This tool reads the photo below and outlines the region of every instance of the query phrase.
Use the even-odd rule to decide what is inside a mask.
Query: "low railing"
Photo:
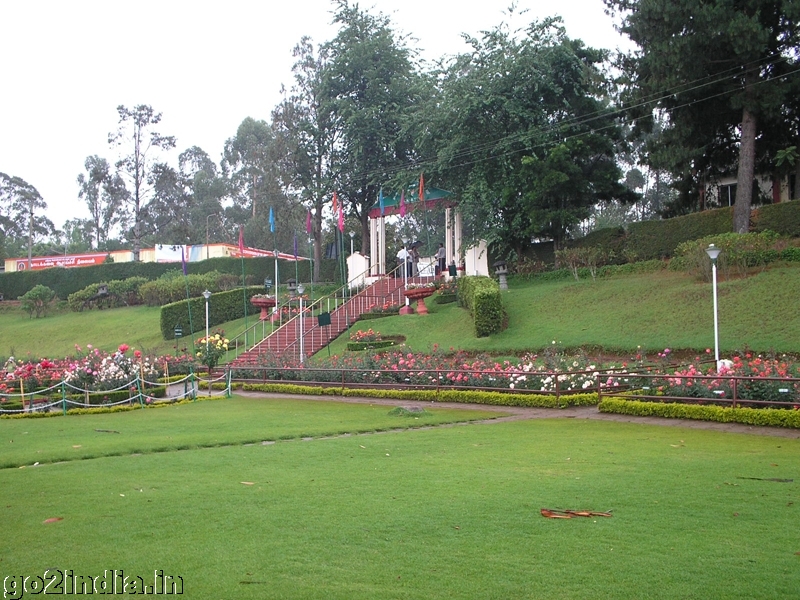
[[[82,408],[108,408],[125,405],[138,405],[142,407],[156,402],[174,402],[188,398],[197,399],[199,383],[207,390],[207,395],[223,395],[230,396],[230,372],[215,376],[202,377],[192,372],[184,377],[166,383],[149,381],[138,376],[113,388],[99,390],[80,387],[67,380],[57,382],[25,392],[0,394],[0,414],[21,414],[35,412],[62,411],[65,415],[69,409]],[[105,395],[109,396],[118,395],[119,392],[127,392],[127,397],[112,401],[91,402],[90,399]],[[213,389],[215,384],[224,383],[223,390]],[[156,394],[149,393],[157,388],[165,392]],[[7,408],[8,405],[20,405],[20,408]],[[77,400],[82,397],[85,401]]]
[[[800,409],[800,379],[789,377],[754,377],[726,374],[722,375],[650,374],[641,373],[629,376],[629,384],[634,391],[625,395],[631,399],[659,402],[672,402],[729,405],[733,407],[744,405],[756,407],[769,406]],[[689,391],[692,395],[672,393],[675,389]]]

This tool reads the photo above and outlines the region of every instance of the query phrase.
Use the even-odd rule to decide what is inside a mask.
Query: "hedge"
[[[681,419],[690,419],[726,423],[737,423],[755,426],[769,426],[795,428],[800,428],[800,410],[777,409],[771,408],[737,408],[713,405],[700,405],[692,404],[648,402],[609,397],[602,399],[598,406],[600,412],[640,416],[652,416]]]
[[[460,305],[469,310],[473,318],[477,337],[485,337],[502,330],[505,315],[502,303],[502,298],[498,283],[489,277],[481,276],[467,276],[459,279],[458,290],[458,298]]]
[[[68,269],[60,267],[31,271],[0,273],[0,291],[6,299],[15,299],[23,295],[38,284],[44,285],[54,290],[62,300],[94,283],[107,283],[113,280],[123,280],[133,277],[143,277],[149,280],[154,280],[170,270],[180,270],[180,264],[175,263],[139,262],[119,262]],[[215,270],[235,276],[241,281],[242,269],[242,258],[220,257],[186,264],[189,274],[204,274]],[[243,259],[246,279],[253,284],[262,284],[265,278],[274,278],[274,258],[268,257]],[[335,281],[338,273],[337,260],[324,259],[320,263],[320,281]],[[279,260],[279,276],[282,283],[295,276],[295,262]],[[297,265],[297,275],[301,281],[308,281],[310,277],[310,261],[299,261]]]
[[[431,402],[451,402],[456,403],[543,408],[564,408],[572,406],[592,406],[598,403],[597,393],[586,393],[560,396],[541,394],[527,394],[462,390],[399,390],[347,388],[337,387],[319,387],[280,383],[264,384],[253,384],[233,382],[232,387],[248,391],[305,395],[323,395],[347,397],[363,397]]]
[[[182,301],[161,306],[160,325],[162,335],[166,341],[174,338],[174,330],[177,324],[182,328],[184,337],[201,334],[205,335],[205,297],[197,297]],[[245,317],[245,303],[242,290],[238,289],[212,294],[209,300],[209,328],[228,321],[239,319]],[[264,288],[260,286],[250,286],[245,289],[247,314],[257,315],[259,311],[249,303],[251,296],[264,292]]]
[[[359,342],[348,342],[345,348],[349,351],[361,351],[371,349],[379,349],[391,347],[396,343],[392,340],[379,340],[381,341]]]
[[[751,231],[757,232],[772,231],[784,236],[796,237],[800,237],[800,200],[762,206],[754,210],[751,217]]]

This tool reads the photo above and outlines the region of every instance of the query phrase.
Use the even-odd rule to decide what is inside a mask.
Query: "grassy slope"
[[[387,335],[406,335],[409,345],[420,350],[428,350],[437,342],[444,351],[452,346],[458,349],[498,352],[542,349],[555,340],[567,347],[594,346],[612,350],[635,350],[638,345],[651,352],[669,348],[702,349],[713,346],[713,307],[711,286],[679,273],[666,271],[652,274],[616,277],[607,279],[540,283],[513,281],[504,301],[509,318],[509,329],[487,338],[475,338],[471,321],[466,313],[453,304],[437,305],[430,299],[426,304],[432,312],[429,316],[395,317],[360,323],[355,328],[373,328]],[[799,352],[800,348],[800,315],[797,310],[797,299],[800,295],[800,267],[773,268],[750,278],[719,283],[720,350],[731,351],[747,347],[761,351]],[[334,353],[344,351],[344,342],[340,341],[331,348]]]
[[[424,352],[437,344],[446,351],[451,346],[459,349],[496,352],[538,350],[555,340],[568,347],[590,345],[612,350],[634,350],[638,345],[652,352],[668,347],[702,349],[714,346],[711,286],[680,273],[666,272],[616,277],[595,281],[513,282],[504,299],[509,317],[509,329],[487,338],[475,339],[470,317],[455,305],[437,305],[429,299],[430,316],[393,317],[361,323],[356,328],[373,328],[384,334],[406,335],[409,346]],[[0,355],[61,357],[74,354],[74,344],[91,344],[110,351],[122,343],[153,353],[174,353],[174,343],[160,338],[158,308],[136,307],[109,311],[63,313],[44,319],[29,319],[17,311],[0,311]],[[724,352],[748,347],[758,351],[800,352],[800,314],[797,310],[797,299],[800,295],[800,267],[777,267],[745,279],[719,283],[720,346]],[[222,325],[229,338],[243,329],[244,319]],[[346,339],[341,339],[332,346],[331,353],[342,353]]]

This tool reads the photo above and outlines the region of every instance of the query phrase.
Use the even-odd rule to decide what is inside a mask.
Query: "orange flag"
[[[419,200],[424,203],[424,180],[423,175],[421,172],[419,183]],[[423,207],[424,209],[424,204]]]

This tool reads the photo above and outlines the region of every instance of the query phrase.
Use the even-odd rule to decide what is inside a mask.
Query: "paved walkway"
[[[427,408],[434,407],[442,407],[503,413],[504,416],[482,422],[495,423],[520,420],[565,418],[588,419],[615,422],[636,423],[661,426],[720,431],[728,433],[738,433],[787,438],[800,439],[800,430],[775,427],[752,426],[733,423],[726,423],[681,419],[672,419],[657,417],[644,417],[606,413],[602,413],[595,407],[572,407],[563,409],[535,408],[440,402],[428,402],[397,399],[382,399],[362,397],[348,397],[321,395],[304,395],[300,396],[284,394],[255,392],[236,390],[235,394],[247,397],[259,398],[304,399],[379,405]]]

